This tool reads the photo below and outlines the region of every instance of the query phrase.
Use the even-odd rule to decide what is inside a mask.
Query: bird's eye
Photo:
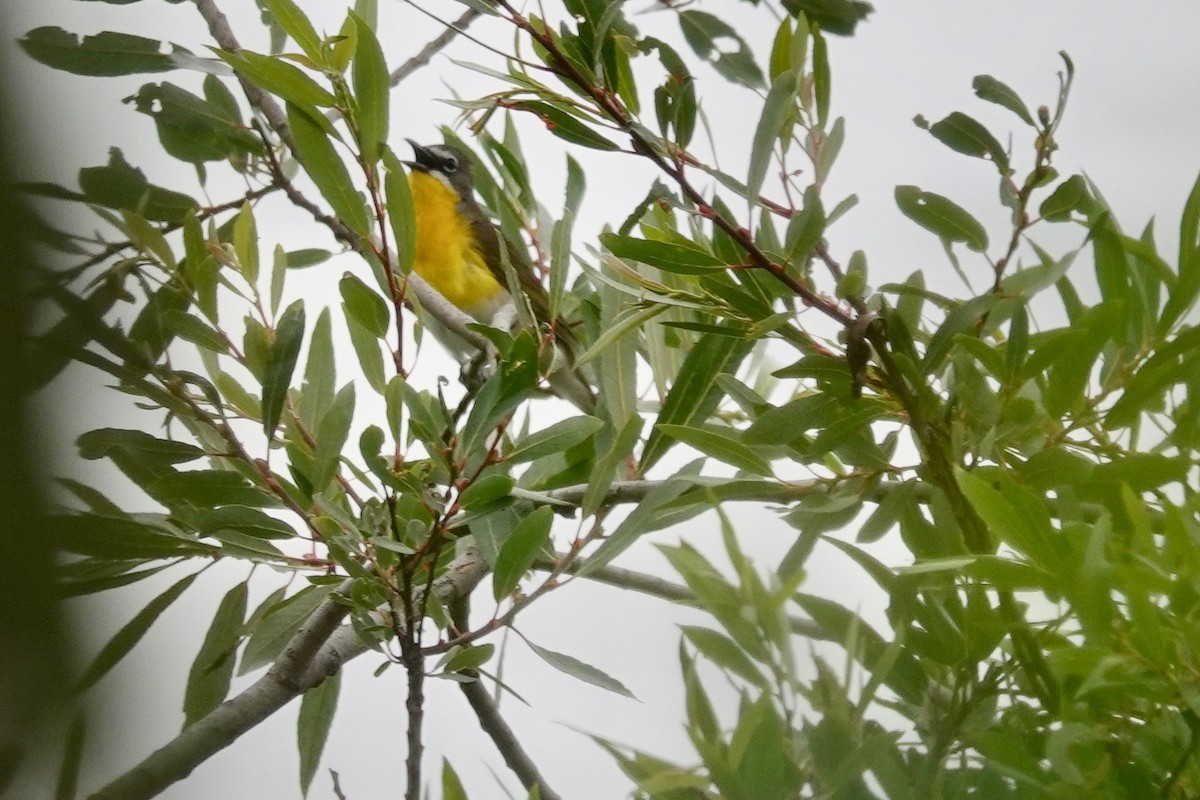
[[[453,173],[459,168],[459,162],[457,158],[453,156],[446,156],[443,161],[444,170],[448,173]]]

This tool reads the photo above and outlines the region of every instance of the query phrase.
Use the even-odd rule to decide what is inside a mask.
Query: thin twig
[[[446,47],[456,36],[464,31],[481,13],[474,9],[468,9],[455,21],[446,25],[446,29],[429,43],[420,51],[391,73],[389,80],[393,88],[416,70],[429,64],[434,55]]]
[[[493,741],[507,764],[513,771],[526,789],[531,791],[536,785],[540,800],[559,800],[560,796],[550,788],[512,730],[502,716],[495,702],[480,680],[479,673],[473,669],[461,673],[476,680],[469,682],[463,682],[459,684],[483,729]]]

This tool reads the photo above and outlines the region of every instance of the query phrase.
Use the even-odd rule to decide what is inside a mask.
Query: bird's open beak
[[[438,157],[428,147],[421,145],[410,139],[405,139],[413,150],[415,160],[402,162],[411,169],[423,172],[427,172],[436,167],[439,163]]]

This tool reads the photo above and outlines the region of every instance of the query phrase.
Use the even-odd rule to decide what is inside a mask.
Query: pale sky
[[[976,116],[1005,143],[1012,132],[1016,164],[1028,164],[1026,132],[1014,117],[973,97],[972,76],[989,73],[1013,87],[1031,108],[1055,102],[1060,49],[1070,53],[1078,72],[1055,163],[1063,175],[1082,170],[1099,186],[1126,232],[1136,235],[1153,215],[1164,257],[1173,264],[1179,213],[1200,167],[1200,57],[1193,41],[1200,28],[1200,5],[1190,0],[1164,0],[1138,9],[1114,0],[1025,0],[995,3],[882,2],[854,39],[831,39],[834,114],[846,117],[847,140],[826,192],[826,208],[852,192],[861,202],[828,233],[832,252],[844,260],[856,248],[867,252],[873,286],[924,268],[928,283],[949,294],[965,292],[934,237],[900,215],[891,196],[897,184],[915,184],[951,197],[985,221],[994,242],[1005,233],[993,166],[953,153],[911,122],[918,113],[933,121],[956,109]],[[704,615],[672,609],[660,601],[578,582],[536,603],[518,622],[533,641],[594,664],[626,683],[641,701],[626,700],[577,682],[542,663],[513,638],[503,677],[532,703],[528,708],[505,698],[505,712],[553,787],[567,799],[623,797],[628,786],[612,762],[580,732],[592,733],[688,762],[675,623],[705,623]],[[144,82],[168,80],[195,87],[199,76],[183,73],[111,79],[75,77],[40,67],[20,53],[13,40],[31,28],[56,24],[83,35],[111,29],[170,39],[200,51],[207,38],[191,3],[170,5],[150,0],[126,6],[56,0],[9,0],[0,67],[15,80],[27,111],[16,136],[24,178],[74,184],[78,167],[102,164],[115,144],[156,183],[190,187],[190,168],[162,157],[149,120],[119,102]],[[176,734],[185,676],[220,594],[247,572],[242,564],[215,567],[161,619],[124,664],[92,691],[96,710],[108,714],[109,727],[94,731],[81,788],[91,792]],[[337,769],[348,797],[357,800],[401,796],[404,718],[402,670],[371,677],[379,658],[365,655],[347,667],[340,706],[322,766]],[[247,797],[272,800],[297,797],[294,703],[163,795],[174,800]],[[514,793],[516,782],[479,732],[456,686],[434,680],[428,685],[426,772],[435,784],[443,754],[453,761],[473,798],[501,797],[489,769]],[[467,97],[482,84],[442,56],[399,88],[392,105],[392,142],[431,140],[436,126],[453,122],[455,110],[436,101],[450,85]],[[588,161],[589,188],[576,244],[606,221],[620,220],[644,192],[649,173],[626,156],[604,155]],[[48,434],[48,451],[69,458],[75,436],[91,427],[147,424],[135,411],[95,401],[103,380],[80,373],[55,386],[64,427]],[[724,168],[736,174],[745,169],[758,110],[742,93],[726,93],[718,77],[700,72],[700,91],[715,98],[709,108]],[[145,601],[183,573],[72,605],[88,621],[81,646],[89,658]],[[875,622],[882,619],[851,564],[834,554],[818,552],[803,590],[839,600]],[[732,511],[746,546],[765,570],[776,564],[796,534],[770,511],[740,505]],[[402,62],[438,31],[430,21],[396,0],[380,0],[382,37],[390,66]],[[692,542],[708,551],[720,548],[716,525],[710,517],[648,537],[618,562],[622,565],[669,575],[652,543]],[[543,202],[554,213],[561,204],[562,156],[554,139],[525,127]],[[707,1],[694,6],[722,16],[735,11],[738,28],[764,58],[775,23],[748,5]],[[260,220],[265,249],[284,236],[287,248],[331,244],[322,230],[293,216],[275,230]],[[265,50],[251,0],[226,0],[223,5],[246,47]],[[635,15],[635,24],[678,39],[670,13]],[[467,62],[492,59],[469,41],[458,41],[446,53]],[[338,28],[343,4],[309,2],[321,10],[317,27]],[[1058,232],[1044,241],[1057,251],[1079,244],[1079,232]],[[104,473],[93,462],[67,464],[71,474],[99,481]],[[492,23],[472,30],[502,47],[510,39]],[[281,579],[261,569],[252,605]],[[445,19],[459,15],[462,6],[443,0],[426,6]],[[327,774],[319,772],[309,797],[332,798]],[[885,561],[904,564],[904,551],[884,548]],[[315,286],[303,294],[315,303],[329,287]],[[1085,275],[1091,263],[1081,257],[1075,275]],[[46,750],[48,768],[59,756]]]

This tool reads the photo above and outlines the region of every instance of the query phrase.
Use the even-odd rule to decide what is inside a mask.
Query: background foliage
[[[461,63],[496,80],[490,95],[452,100],[468,123],[445,134],[473,152],[480,194],[509,238],[534,244],[556,308],[573,321],[599,404],[542,425],[539,369],[549,361],[537,331],[485,333],[502,355],[496,377],[466,395],[414,379],[422,315],[431,314],[478,338],[411,277],[412,215],[388,95],[408,67],[385,64],[372,3],[359,3],[336,33],[318,32],[291,0],[263,0],[271,53],[241,50],[212,2],[198,2],[223,64],[115,31],[81,39],[57,28],[29,31],[21,46],[44,65],[91,76],[201,69],[202,81],[147,83],[128,103],[153,119],[165,153],[194,166],[201,185],[218,169],[245,175],[245,194],[212,200],[156,183],[122,152],[79,172],[78,186],[28,185],[35,195],[87,204],[112,231],[104,243],[45,229],[72,262],[44,276],[36,294],[59,313],[23,352],[36,389],[72,363],[94,367],[149,412],[145,430],[93,429],[78,439],[81,457],[109,462],[146,493],[143,508],[119,508],[94,487],[64,480],[76,502],[53,518],[63,595],[110,591],[183,563],[194,568],[135,615],[78,676],[81,693],[109,673],[215,558],[275,568],[280,588],[254,610],[242,582],[221,599],[187,683],[185,732],[98,796],[152,796],[301,692],[300,786],[310,787],[336,706],[339,665],[370,648],[407,673],[408,797],[420,793],[423,682],[430,675],[460,682],[480,720],[524,785],[548,798],[553,792],[495,713],[496,633],[578,574],[703,608],[712,621],[683,628],[679,655],[694,759],[677,765],[625,744],[600,741],[645,797],[1186,797],[1196,793],[1196,518],[1191,488],[1197,432],[1195,330],[1186,320],[1200,289],[1200,187],[1191,194],[1178,222],[1179,252],[1162,255],[1152,227],[1127,235],[1086,175],[1060,175],[1053,165],[1075,68],[1064,53],[1058,95],[1035,107],[996,77],[976,76],[959,112],[916,123],[947,147],[947,165],[986,161],[1009,226],[998,233],[952,199],[911,184],[895,188],[898,210],[939,239],[964,288],[945,287],[918,270],[903,282],[872,285],[866,252],[830,253],[824,234],[856,201],[823,191],[848,128],[836,115],[826,37],[852,34],[869,8],[863,3],[784,3],[774,42],[744,42],[732,21],[696,6],[677,7],[680,42],[646,36],[621,4],[574,1],[542,18],[506,4],[472,4],[464,18],[498,16],[514,45],[502,70]],[[355,261],[328,305],[290,299],[303,270],[328,268],[332,249],[289,249],[286,231],[259,231],[258,202],[277,193],[308,212]],[[709,69],[757,99],[746,175],[723,172],[708,137],[696,72]],[[642,536],[716,508],[729,571],[689,544],[661,544],[678,582],[627,573],[611,563]],[[598,236],[576,231],[588,149],[656,169]],[[889,625],[870,625],[852,599],[805,592],[805,563],[819,542],[840,549],[880,588]],[[743,547],[735,502],[766,503],[795,534],[780,564],[760,563]],[[545,136],[570,145],[565,199],[535,197],[527,157]],[[619,694],[629,690],[598,668],[529,642],[550,665]],[[1011,112],[1009,129],[990,131],[970,114],[989,103]],[[82,736],[68,743],[59,794],[72,796]],[[1059,251],[1038,244],[1053,226],[1073,229],[1078,246]],[[885,564],[872,544],[898,536],[911,557]],[[263,678],[225,703],[234,674],[266,669]],[[741,699],[731,716],[709,698],[723,680]],[[449,763],[441,770],[444,797],[465,796]],[[475,600],[496,613],[467,616],[461,605],[489,573]],[[542,123],[533,143],[513,121],[529,115]],[[811,641],[836,642],[841,658],[813,654]]]

